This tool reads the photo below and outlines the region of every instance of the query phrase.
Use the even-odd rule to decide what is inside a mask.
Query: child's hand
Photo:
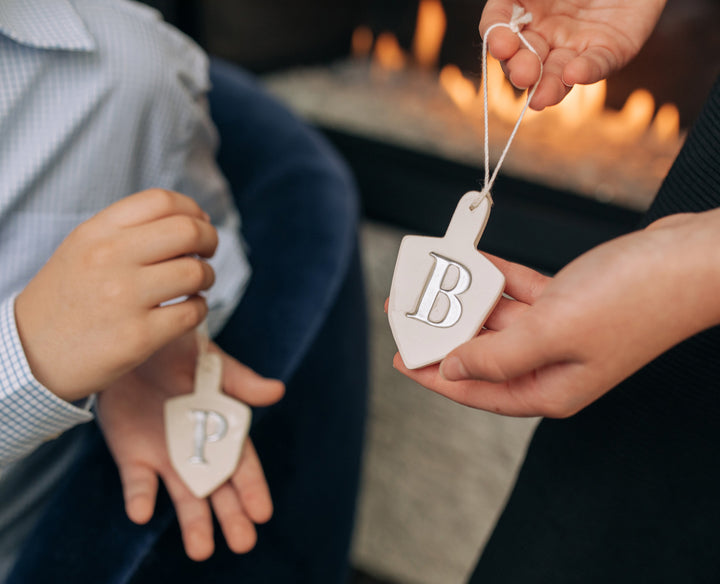
[[[197,294],[214,283],[214,272],[203,259],[212,256],[217,245],[217,235],[207,216],[193,200],[180,194],[162,190],[149,190],[128,197],[113,204],[76,228],[65,240],[17,298],[15,307],[18,330],[31,370],[38,381],[65,400],[75,401],[97,391],[141,363],[161,347],[199,324],[208,312],[205,300]],[[162,303],[183,296],[189,296],[183,302],[161,307]]]
[[[139,367],[118,380],[98,396],[97,413],[100,426],[120,472],[127,513],[131,520],[140,524],[146,523],[153,514],[158,487],[158,477],[163,481],[174,504],[188,557],[197,560],[207,559],[214,551],[211,506],[220,525],[229,548],[238,554],[246,552],[254,547],[256,540],[255,524],[266,522],[272,515],[273,506],[259,459],[249,438],[245,442],[238,467],[230,479],[206,499],[198,499],[192,495],[171,465],[165,442],[163,405],[166,399],[192,391],[197,347],[195,334],[187,334],[164,347]],[[281,398],[285,389],[281,382],[264,378],[221,351],[211,343],[211,350],[220,352],[223,358],[223,389],[227,394],[253,406],[268,406]]]
[[[671,216],[656,222],[647,229],[612,240],[582,255],[550,279],[527,268],[495,258],[490,258],[506,276],[508,298],[502,299],[486,324],[487,330],[450,353],[441,364],[409,371],[396,354],[395,366],[403,373],[423,385],[462,404],[497,413],[516,416],[566,417],[576,413],[666,350],[701,330],[720,323],[720,251],[720,209],[702,213]]]
[[[544,67],[543,78],[529,106],[538,110],[559,103],[575,84],[590,84],[605,78],[625,65],[636,55],[651,33],[665,5],[665,0],[639,0],[632,2],[622,2],[615,0],[583,0],[572,2],[561,0],[522,0],[521,5],[534,16],[532,22],[522,29],[522,33],[543,59]],[[517,36],[507,28],[499,27],[490,32],[487,49],[496,58],[504,62],[505,71],[513,84],[522,89],[529,87],[538,80],[539,64],[537,57],[524,47]],[[500,22],[509,23],[515,0],[488,0],[479,26],[481,36],[492,25]]]

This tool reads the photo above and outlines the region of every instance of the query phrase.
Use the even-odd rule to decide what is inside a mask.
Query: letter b
[[[443,257],[431,252],[430,254],[435,260],[434,268],[427,281],[420,300],[415,312],[405,315],[408,317],[438,328],[449,328],[456,324],[462,316],[462,305],[458,296],[469,289],[471,282],[471,275],[467,268],[457,262]],[[444,317],[439,321],[430,321],[430,313],[441,293],[449,300],[449,307]],[[455,267],[459,273],[457,281],[452,289],[443,289],[442,284],[451,265]]]

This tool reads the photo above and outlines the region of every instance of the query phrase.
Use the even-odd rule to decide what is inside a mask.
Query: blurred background
[[[392,370],[391,362],[395,349],[383,310],[400,241],[407,232],[441,236],[462,193],[482,186],[483,147],[479,22],[483,0],[308,0],[299,3],[288,0],[159,0],[148,1],[213,55],[228,59],[256,73],[271,93],[328,136],[354,171],[363,202],[362,245],[371,318],[372,384],[366,455],[353,554],[353,584],[461,584],[469,573],[503,505],[537,420],[506,419],[466,409],[419,388]],[[720,3],[714,0],[670,0],[657,28],[640,55],[627,68],[604,83],[575,89],[561,106],[526,116],[494,189],[495,207],[480,248],[552,273],[591,247],[633,229],[654,196],[720,68]],[[489,63],[490,158],[497,160],[525,99],[504,81],[498,63]]]

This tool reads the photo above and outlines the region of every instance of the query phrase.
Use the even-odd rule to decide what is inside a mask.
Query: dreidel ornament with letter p
[[[247,405],[222,393],[221,383],[222,375],[222,364],[220,354],[201,352],[198,356],[195,375],[195,393],[172,398],[165,403],[165,419],[166,439],[171,463],[190,490],[197,498],[204,498],[231,477],[237,467],[250,424],[251,410]]]
[[[407,236],[403,238],[397,257],[389,299],[388,316],[391,329],[401,357],[408,368],[415,369],[440,361],[452,350],[476,335],[502,295],[505,282],[503,274],[477,250],[477,246],[489,218],[491,203],[490,197],[472,190],[461,198],[444,237]]]

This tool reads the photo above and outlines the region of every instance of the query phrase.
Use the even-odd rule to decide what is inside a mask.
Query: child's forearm
[[[16,330],[14,312],[14,296],[0,301],[0,468],[30,453],[43,442],[48,440],[80,423],[87,422],[93,418],[91,413],[60,398],[45,388],[35,379],[25,358],[23,348]]]

